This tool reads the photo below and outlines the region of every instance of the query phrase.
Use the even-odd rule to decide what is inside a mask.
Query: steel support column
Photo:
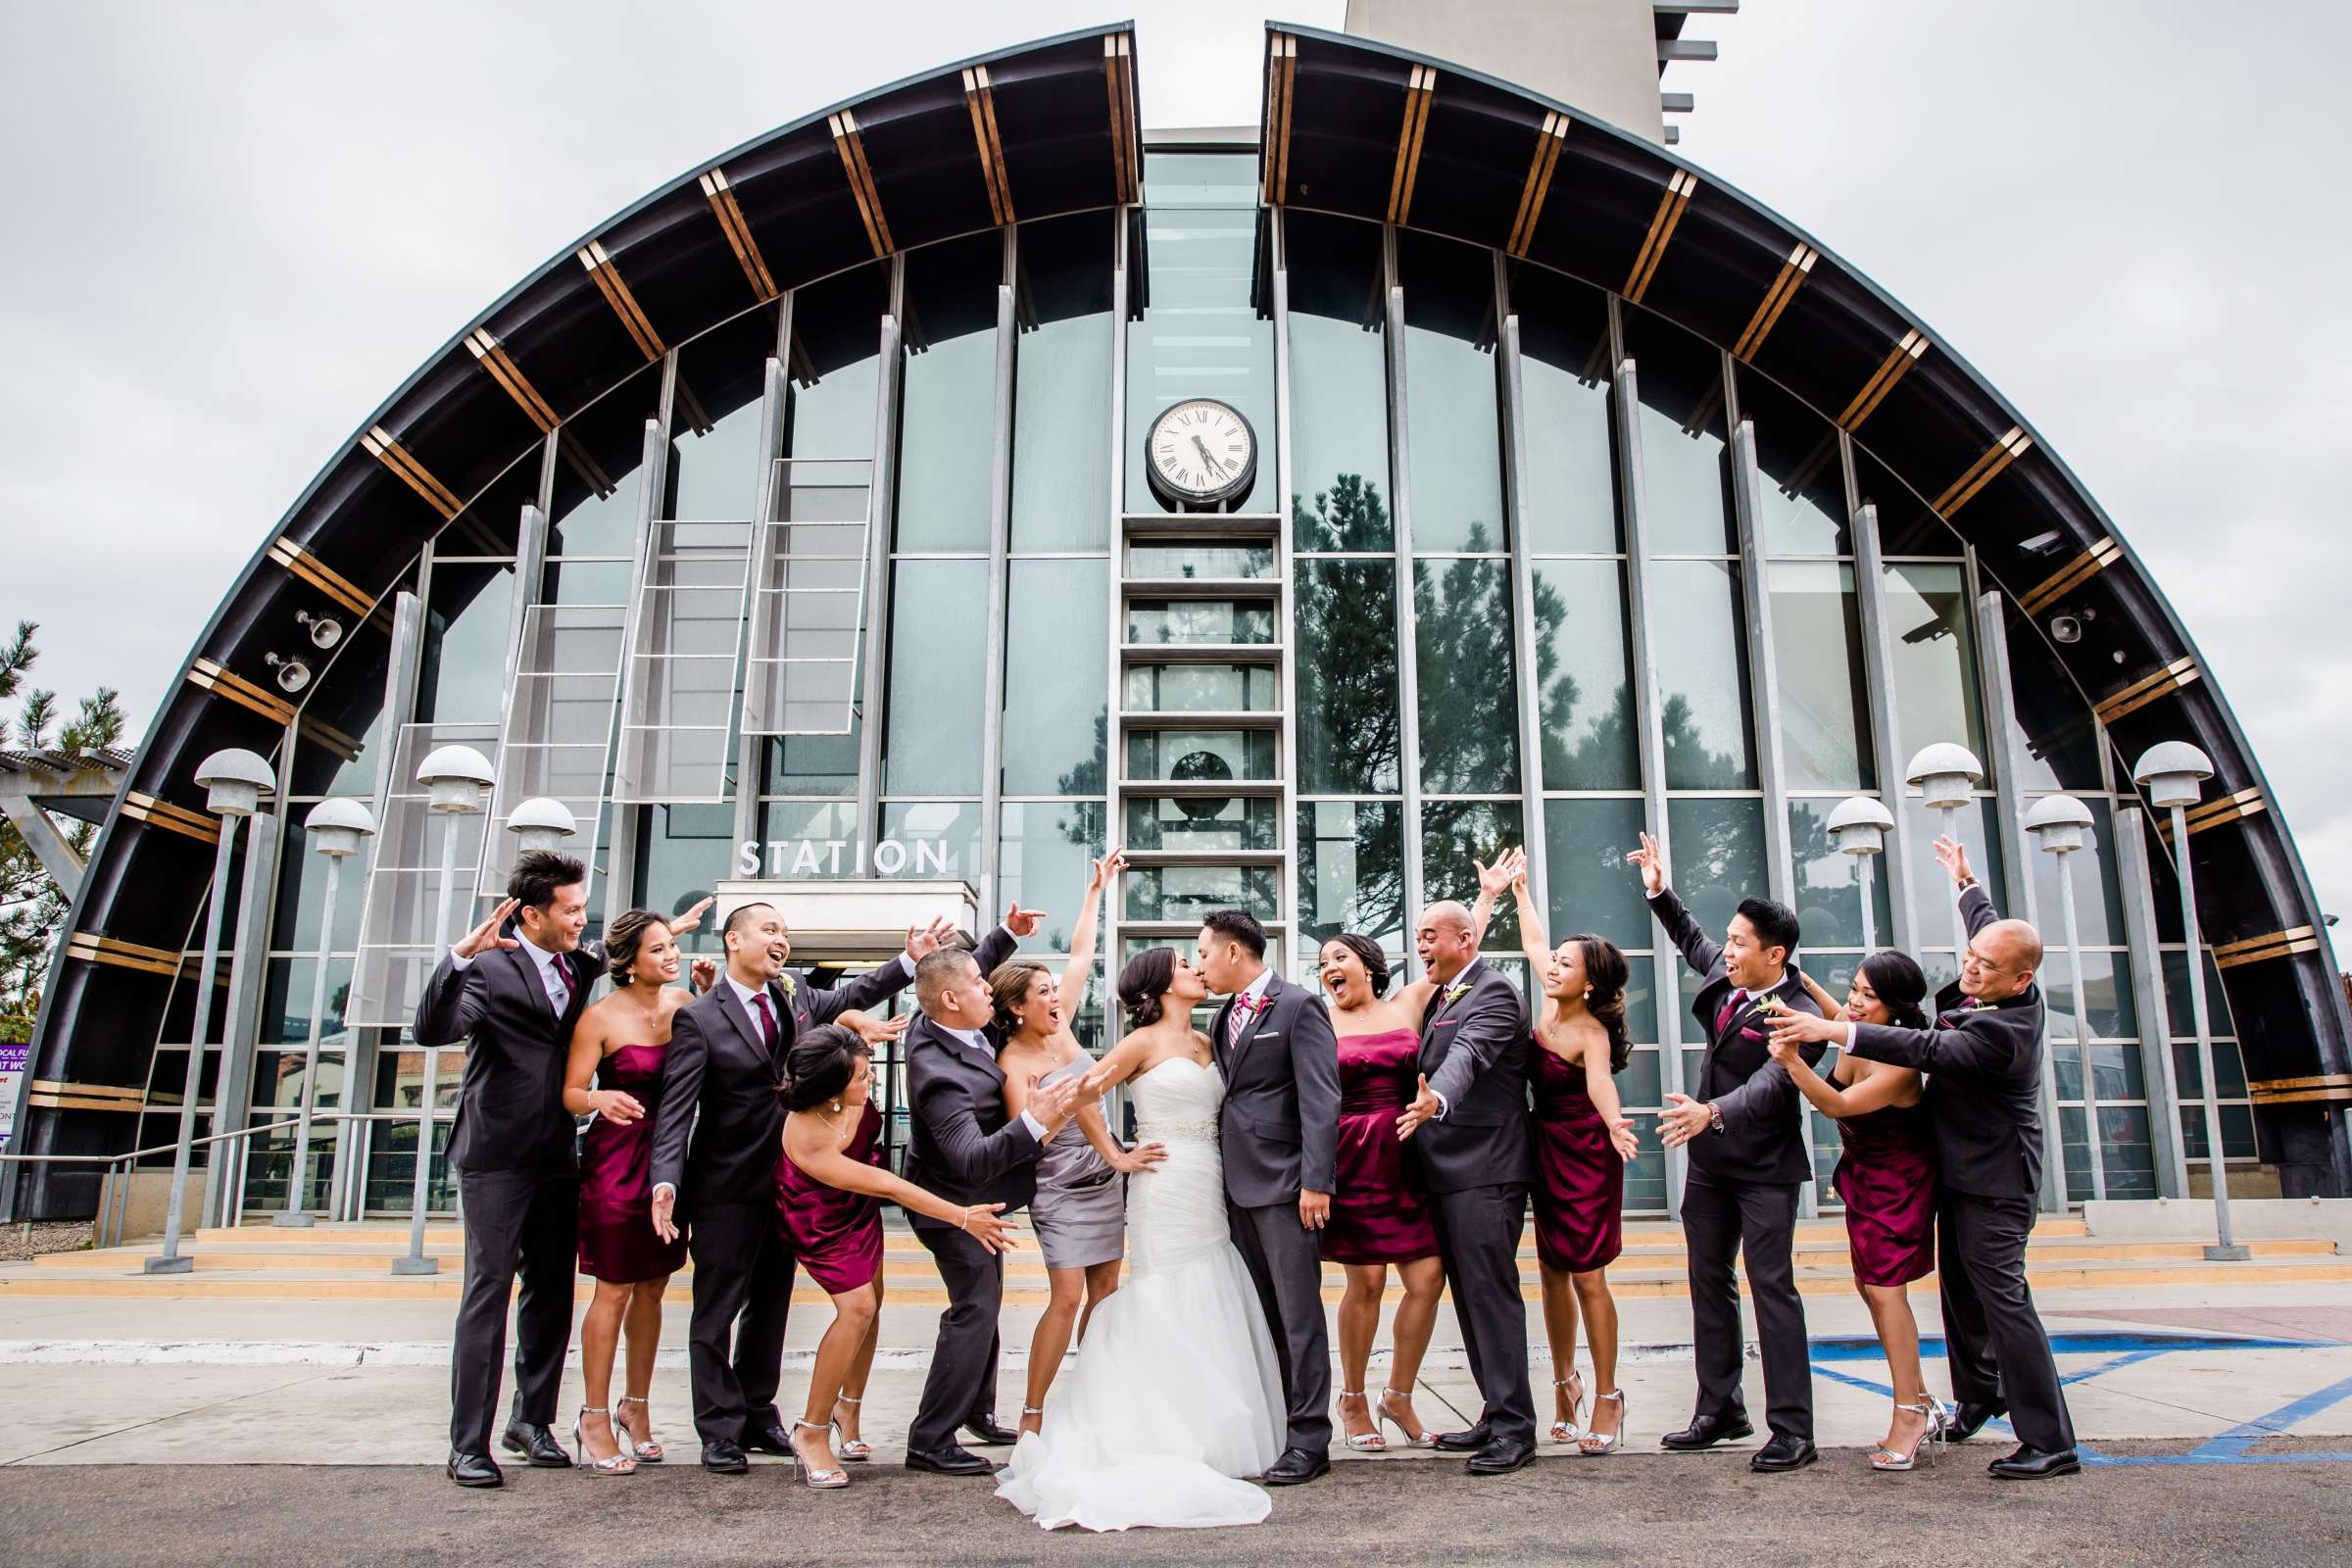
[[[1422,815],[1421,755],[1418,714],[1417,639],[1411,523],[1409,419],[1403,289],[1397,280],[1396,226],[1390,223],[1383,228],[1386,372],[1389,392],[1393,544],[1396,575],[1395,588],[1398,638],[1398,682],[1404,912],[1408,938],[1425,901]]]
[[[1527,859],[1528,884],[1536,907],[1549,915],[1545,822],[1542,773],[1543,761],[1539,654],[1536,639],[1532,550],[1527,523],[1528,443],[1519,318],[1509,304],[1507,260],[1498,251],[1494,256],[1496,310],[1502,324],[1498,339],[1504,442],[1504,494],[1516,669],[1515,701],[1521,764],[1522,844]],[[1531,1007],[1540,983],[1530,975]]]
[[[1016,230],[1008,225],[1002,232],[1001,275],[997,299],[995,370],[990,483],[989,583],[986,616],[982,747],[979,894],[983,922],[999,905],[1003,892],[998,872],[1002,854],[1003,783],[1008,621],[1010,497],[1013,401],[1018,323],[1015,299]],[[1039,900],[1039,890],[1029,889],[1029,898]]]
[[[1850,521],[1872,739],[1883,799],[1893,821],[1886,834],[1885,852],[1889,880],[1887,919],[1890,946],[1915,952],[1920,940],[1909,870],[1909,838],[1903,771],[1907,758],[1901,747],[1893,670],[1893,637],[1886,601],[1877,509],[1872,505],[1852,507]],[[1849,438],[1839,437],[1846,464],[1849,503],[1854,495]]]
[[[865,642],[863,647],[856,832],[877,841],[880,835],[879,803],[891,609],[891,551],[894,517],[899,393],[903,368],[901,318],[903,310],[904,258],[891,257],[888,304],[879,328],[875,431],[869,506]]]
[[[2180,1102],[2171,1040],[2172,1031],[2143,807],[2118,804],[2113,816],[2119,891],[2124,910],[2150,1126],[2151,1156],[2160,1197],[2180,1199],[2188,1197],[2187,1171],[2180,1118]]]

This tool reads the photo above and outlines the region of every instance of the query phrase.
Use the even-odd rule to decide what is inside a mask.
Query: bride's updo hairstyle
[[[1162,946],[1147,950],[1128,962],[1120,973],[1117,989],[1128,1030],[1141,1029],[1162,1018],[1162,999],[1172,987],[1175,968],[1175,949]]]
[[[835,1024],[818,1027],[800,1035],[786,1055],[786,1081],[777,1091],[787,1112],[808,1111],[837,1099],[845,1093],[854,1077],[857,1057],[870,1054],[870,1049],[856,1031],[846,1026]]]

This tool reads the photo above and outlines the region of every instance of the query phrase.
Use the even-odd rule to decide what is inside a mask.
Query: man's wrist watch
[[[1718,1105],[1708,1102],[1707,1108],[1711,1130],[1718,1135],[1725,1134],[1725,1125],[1722,1113]]]

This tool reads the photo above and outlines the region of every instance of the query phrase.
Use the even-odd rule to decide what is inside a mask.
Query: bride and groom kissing
[[[1099,1301],[1042,1430],[1024,1431],[997,1490],[1045,1528],[1197,1527],[1259,1522],[1271,1511],[1265,1485],[1307,1483],[1328,1471],[1330,1373],[1317,1234],[1330,1216],[1341,1104],[1337,1038],[1322,1000],[1266,968],[1264,928],[1244,910],[1209,914],[1190,958],[1165,946],[1137,955],[1118,978],[1128,1032],[1092,1069],[1037,1082],[1018,1115],[1008,1111],[980,979],[1012,954],[1011,934],[997,930],[969,953],[945,949],[923,959],[915,979],[922,1013],[906,1038],[913,1127],[908,1178],[953,1201],[1026,1206],[1037,1193],[1037,1159],[1078,1109],[1124,1081],[1130,1088],[1140,1146],[1157,1146],[1157,1159],[1128,1175],[1124,1216],[1128,1281]],[[1422,1093],[1396,1123],[1419,1159],[1467,1352],[1487,1408],[1474,1428],[1437,1440],[1440,1447],[1470,1453],[1474,1473],[1507,1473],[1532,1458],[1535,1433],[1516,1254],[1531,1168],[1520,1105],[1524,1005],[1508,980],[1477,961],[1470,911],[1443,903],[1423,913],[1416,934],[1424,963],[1444,986],[1422,1025]],[[957,1230],[915,1220],[917,1235],[937,1259],[950,1296],[908,1448],[909,1467],[960,1474],[992,1473],[955,1441],[959,1428],[1002,1442],[994,1413],[1002,1258]],[[1192,1028],[1193,1010],[1212,995],[1225,996],[1205,1036]]]

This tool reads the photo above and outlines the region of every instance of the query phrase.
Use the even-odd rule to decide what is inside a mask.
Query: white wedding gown
[[[1266,1492],[1239,1478],[1260,1474],[1281,1452],[1285,1417],[1277,1360],[1260,1300],[1229,1232],[1217,1132],[1224,1085],[1216,1069],[1177,1056],[1131,1081],[1139,1140],[1164,1144],[1167,1157],[1152,1169],[1127,1178],[1128,1271],[1121,1287],[1096,1309],[1076,1358],[1051,1392],[1042,1435],[1023,1435],[1000,1479],[997,1493],[1049,1529],[1070,1524],[1101,1532],[1138,1527],[1196,1528],[1258,1523],[1271,1511]]]

